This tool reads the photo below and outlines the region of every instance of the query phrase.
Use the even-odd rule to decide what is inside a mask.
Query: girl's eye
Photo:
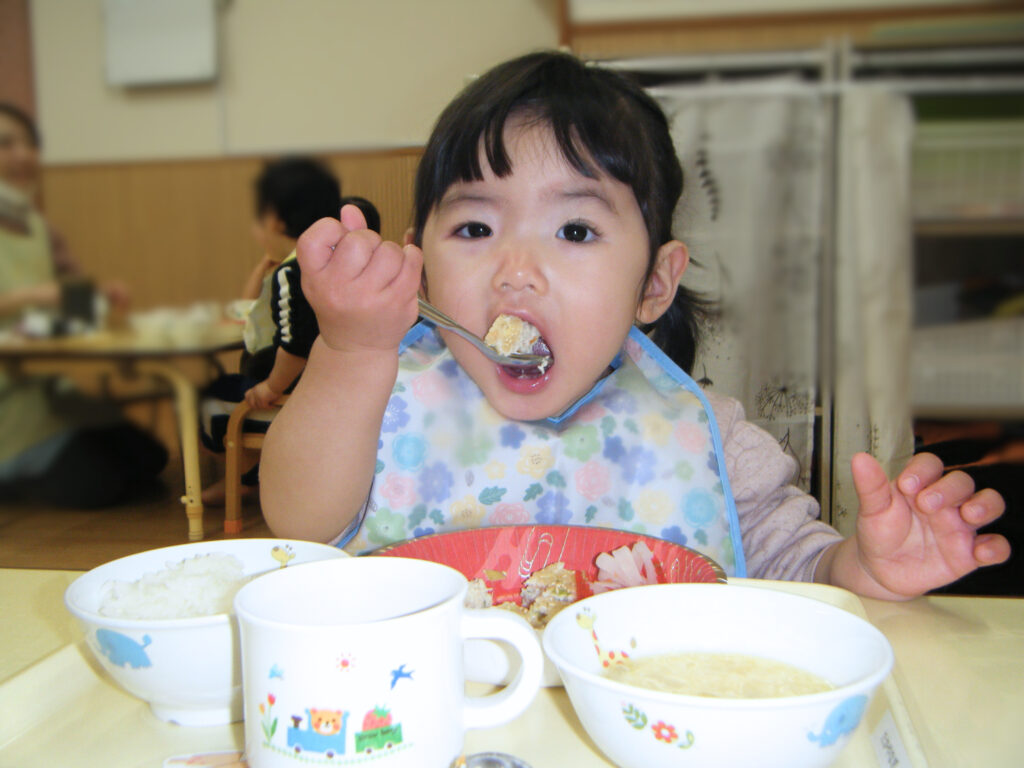
[[[469,222],[457,228],[454,234],[458,237],[473,239],[488,237],[493,233],[490,227],[480,222]]]
[[[564,225],[558,232],[558,237],[567,241],[580,243],[593,241],[597,236],[597,232],[587,225],[579,222],[571,222]]]

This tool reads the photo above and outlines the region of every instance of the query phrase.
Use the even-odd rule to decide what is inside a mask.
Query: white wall
[[[221,76],[215,84],[129,89],[108,86],[104,72],[103,0],[31,0],[33,49],[39,122],[44,136],[44,161],[49,164],[411,146],[423,144],[438,113],[469,77],[509,57],[557,44],[558,31],[554,0],[225,0],[220,15]]]

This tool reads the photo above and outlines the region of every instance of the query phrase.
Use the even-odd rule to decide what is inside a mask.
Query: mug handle
[[[463,726],[467,729],[489,728],[508,722],[526,710],[536,695],[541,685],[544,658],[536,632],[526,620],[521,617],[505,611],[491,609],[465,610],[461,622],[461,634],[464,641],[471,638],[501,640],[510,644],[520,657],[519,671],[511,683],[497,693],[480,697],[465,696]]]

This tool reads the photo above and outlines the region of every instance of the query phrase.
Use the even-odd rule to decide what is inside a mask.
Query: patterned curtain
[[[820,267],[824,243],[823,218],[829,144],[824,99],[817,89],[801,87],[798,80],[772,79],[753,88],[748,84],[652,89],[670,119],[674,139],[684,168],[685,190],[674,220],[676,235],[688,245],[692,261],[681,282],[718,302],[721,313],[697,360],[694,375],[705,387],[737,398],[743,403],[748,419],[772,433],[800,465],[798,485],[809,491],[813,459],[814,413],[818,386]]]
[[[846,536],[853,532],[858,503],[850,471],[850,458],[858,451],[871,452],[893,478],[913,455],[913,439],[910,399],[910,341],[912,321],[912,220],[910,194],[913,117],[909,97],[868,85],[848,87],[843,94],[839,131],[839,174],[836,271],[836,341],[834,421],[833,524]]]

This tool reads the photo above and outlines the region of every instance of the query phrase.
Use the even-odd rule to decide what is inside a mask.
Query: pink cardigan
[[[814,498],[791,484],[797,469],[795,460],[783,451],[773,436],[745,419],[742,405],[735,399],[705,391],[714,412],[721,433],[729,481],[735,500],[745,553],[748,577],[756,578],[812,582],[818,561],[827,547],[843,539],[834,528],[819,520],[820,506]]]

